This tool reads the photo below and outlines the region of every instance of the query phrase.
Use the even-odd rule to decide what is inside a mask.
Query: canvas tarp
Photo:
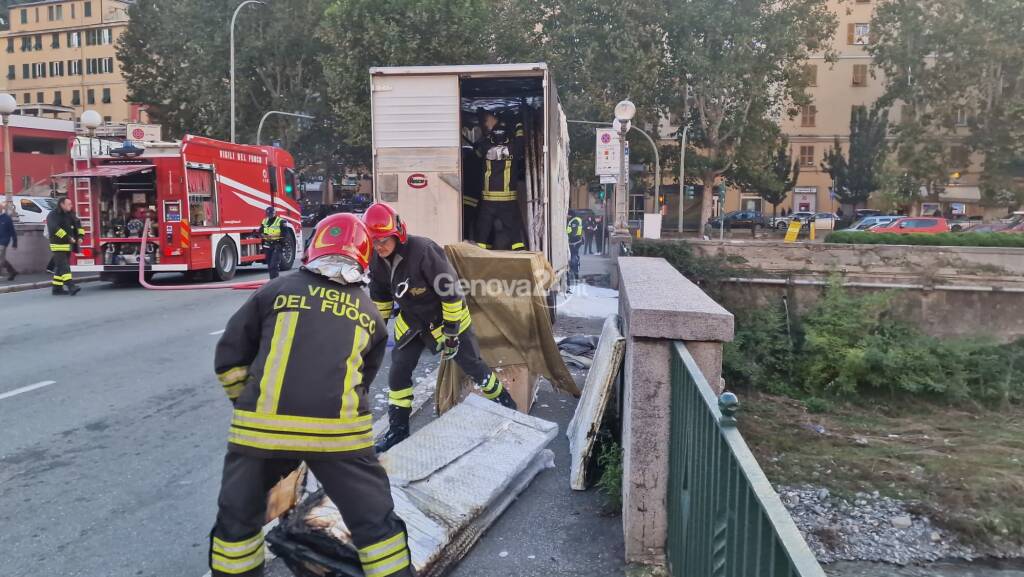
[[[551,267],[542,253],[495,251],[486,250],[468,243],[448,245],[445,250],[462,283],[472,319],[472,326],[479,341],[483,359],[491,367],[497,369],[511,365],[528,365],[531,374],[546,377],[557,389],[578,397],[580,393],[560,354],[553,336],[547,293],[556,282]],[[441,367],[435,396],[439,413],[443,413],[458,403],[464,396],[462,371],[452,362],[445,361]]]

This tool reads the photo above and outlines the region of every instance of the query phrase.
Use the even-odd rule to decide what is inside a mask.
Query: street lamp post
[[[4,183],[5,197],[4,210],[8,212],[14,221],[18,222],[18,214],[14,211],[13,196],[13,185],[11,151],[12,143],[10,136],[10,115],[14,113],[17,107],[17,103],[12,95],[4,93],[0,95],[0,121],[2,121],[4,131],[3,136],[4,158]]]
[[[235,55],[234,32],[235,23],[239,12],[243,7],[249,4],[256,4],[265,5],[265,2],[258,0],[245,0],[236,7],[231,20],[230,29],[230,135],[232,144],[236,142],[235,113]]]
[[[96,130],[103,122],[102,116],[96,110],[86,110],[82,115],[80,119],[81,126],[88,130],[89,136],[89,142],[88,165],[91,169],[93,165],[93,140]]]
[[[614,224],[617,233],[628,233],[627,203],[628,195],[628,169],[625,152],[626,144],[626,136],[631,127],[631,121],[637,111],[635,106],[630,100],[623,100],[615,106],[614,113],[618,125],[620,136],[620,172],[616,187],[617,191],[615,202],[615,220]]]
[[[256,139],[256,144],[258,147],[261,143],[261,133],[265,120],[270,116],[274,114],[307,119],[313,119],[313,116],[299,113],[292,113],[272,110],[264,114],[259,123]]]
[[[684,101],[684,112],[682,118],[683,128],[681,138],[680,160],[679,183],[679,196],[678,215],[677,232],[682,234],[684,226],[685,184],[685,158],[688,141],[689,119],[690,108],[693,106],[694,98],[690,94],[687,86],[686,94]]]

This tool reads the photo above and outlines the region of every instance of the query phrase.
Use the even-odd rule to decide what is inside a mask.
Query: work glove
[[[438,341],[438,345],[442,360],[449,360],[454,358],[458,352],[460,344],[459,337],[456,335],[443,335]]]

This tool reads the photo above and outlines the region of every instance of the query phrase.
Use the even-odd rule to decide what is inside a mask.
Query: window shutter
[[[855,23],[848,23],[848,45],[855,45]]]

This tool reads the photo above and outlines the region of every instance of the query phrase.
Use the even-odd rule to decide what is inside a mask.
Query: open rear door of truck
[[[559,102],[553,77],[549,74],[547,78],[547,97],[546,110],[548,117],[547,180],[547,223],[550,228],[550,245],[548,256],[555,274],[564,280],[567,276],[569,261],[569,249],[566,229],[570,191],[569,162],[569,138],[567,121]]]
[[[459,77],[454,74],[433,75],[375,75],[371,76],[375,198],[393,205],[416,234],[428,237],[442,245],[457,243],[462,239],[461,223],[460,130]]]

